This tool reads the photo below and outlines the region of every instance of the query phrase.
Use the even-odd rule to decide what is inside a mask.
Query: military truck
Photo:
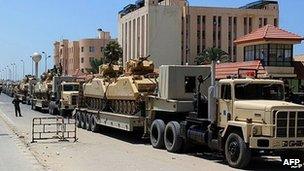
[[[215,74],[214,67],[206,66],[161,66],[158,81],[157,94],[146,95],[143,100],[146,106],[133,115],[127,115],[120,112],[96,110],[79,106],[75,111],[76,118],[78,126],[95,132],[101,125],[128,131],[139,129],[143,130],[144,135],[149,135],[152,146],[159,149],[165,148],[168,152],[179,152],[186,146],[190,144],[207,149],[222,152],[226,160],[231,167],[238,168],[243,168],[247,166],[250,161],[252,156],[271,155],[281,156],[282,159],[287,158],[303,158],[304,140],[304,106],[291,103],[285,102],[284,87],[284,82],[277,80],[267,80],[251,78],[228,78],[215,82]]]
[[[76,78],[75,77],[65,76],[54,76],[53,79],[52,84],[53,82],[51,96],[51,101],[49,105],[49,113],[53,115],[55,114],[59,114],[62,116],[69,116],[75,108],[76,106],[79,93],[79,83],[76,82]]]

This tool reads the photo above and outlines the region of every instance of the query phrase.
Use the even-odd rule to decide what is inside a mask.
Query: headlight
[[[262,135],[262,127],[260,126],[254,126],[253,130],[252,134],[253,132],[253,135],[257,136],[258,135]]]

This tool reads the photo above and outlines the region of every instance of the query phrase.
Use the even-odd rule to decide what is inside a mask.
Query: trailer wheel
[[[48,110],[48,111],[50,115],[54,115],[54,111],[53,107],[50,106]]]
[[[225,144],[225,157],[228,163],[231,167],[240,169],[246,167],[250,161],[251,157],[251,152],[250,150],[244,141],[239,135],[235,133],[231,133],[228,137]]]
[[[95,115],[92,115],[90,118],[90,127],[92,132],[98,132],[99,130],[99,125],[97,123],[97,119]]]
[[[165,148],[164,147],[164,136],[165,124],[163,120],[157,119],[158,120],[154,120],[151,126],[150,131],[150,141],[153,147],[159,149]]]
[[[175,121],[172,121],[168,123],[165,129],[164,138],[164,140],[167,151],[175,153],[178,152],[180,152],[183,142],[183,140],[180,134],[180,125],[179,123]]]
[[[84,112],[80,114],[80,120],[81,128],[86,129],[86,115]]]
[[[79,129],[81,126],[81,115],[79,111],[77,111],[76,114],[75,118],[76,120],[76,125]]]
[[[86,114],[88,115],[85,115],[86,129],[86,130],[90,131],[91,129],[91,119],[89,118],[91,118],[90,114]]]

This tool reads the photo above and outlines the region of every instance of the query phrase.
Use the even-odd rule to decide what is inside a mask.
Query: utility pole
[[[23,77],[25,76],[25,61],[23,60],[21,60],[22,64],[22,75],[21,80],[22,78]]]
[[[34,57],[30,56],[32,63],[32,74],[31,74],[33,77],[34,73],[33,69],[34,67],[34,63],[33,58]]]

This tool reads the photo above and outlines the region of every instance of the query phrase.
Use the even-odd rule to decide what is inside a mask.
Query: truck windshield
[[[63,87],[63,91],[79,91],[79,85],[64,85]]]
[[[277,84],[255,84],[247,83],[249,84],[243,83],[245,84],[236,84],[235,87],[235,98],[241,100],[284,100],[284,92],[283,85]]]

